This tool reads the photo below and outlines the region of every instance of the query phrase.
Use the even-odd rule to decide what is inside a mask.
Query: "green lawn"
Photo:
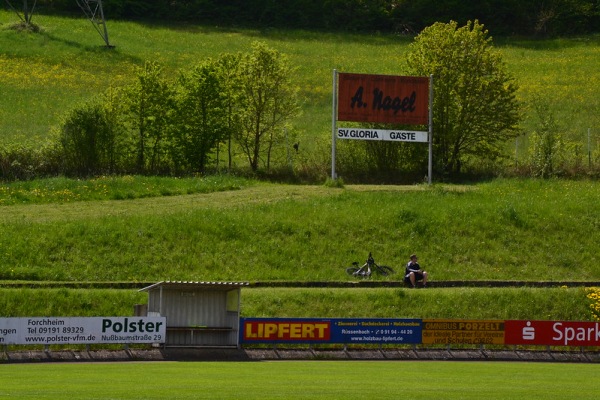
[[[277,361],[270,362],[151,362],[0,365],[0,397],[47,399],[248,399],[416,399],[596,399],[600,388],[600,382],[597,378],[597,365],[582,364],[475,362],[341,361]]]

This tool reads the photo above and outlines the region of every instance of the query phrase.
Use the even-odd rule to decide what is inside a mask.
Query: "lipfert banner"
[[[421,340],[421,320],[403,319],[298,319],[292,318],[288,319],[282,318],[269,319],[261,318],[241,318],[240,343],[357,343],[380,344],[418,344]]]
[[[360,74],[348,73],[339,73],[338,90],[338,111],[337,120],[342,121],[367,122],[397,124],[428,125],[429,87],[429,77],[414,77]]]

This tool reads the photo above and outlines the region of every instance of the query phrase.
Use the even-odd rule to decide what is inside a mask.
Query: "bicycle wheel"
[[[365,269],[358,267],[351,267],[346,269],[346,272],[350,275],[357,277],[364,278],[369,278],[371,274],[371,273],[366,271]]]
[[[384,276],[390,275],[394,273],[395,272],[391,267],[383,265],[378,265],[376,269],[378,273]]]

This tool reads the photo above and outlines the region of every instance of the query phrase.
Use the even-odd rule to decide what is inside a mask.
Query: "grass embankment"
[[[135,199],[124,201],[80,201],[65,199],[62,203],[1,206],[0,258],[0,278],[4,280],[49,281],[152,281],[159,280],[328,281],[351,280],[343,270],[354,261],[364,261],[370,251],[378,262],[402,270],[409,254],[416,252],[434,280],[594,281],[600,277],[598,258],[600,251],[600,193],[598,183],[585,181],[502,180],[469,186],[349,186],[343,189],[333,189],[320,186],[298,186],[250,183],[225,179],[212,185],[181,180],[181,191],[190,186],[211,188],[213,193]],[[95,190],[122,193],[123,180],[140,182],[130,184],[130,197],[144,197],[147,193],[143,178],[124,177],[97,186]],[[0,193],[12,193],[13,184],[8,184]],[[222,185],[241,189],[217,192]],[[65,189],[56,185],[53,190],[63,194]],[[89,190],[93,185],[80,185],[81,190]],[[377,279],[398,279],[394,276]]]
[[[343,270],[354,260],[362,261],[371,250],[378,261],[401,271],[409,253],[417,252],[433,280],[597,281],[600,276],[599,262],[600,192],[595,182],[514,180],[503,180],[468,186],[351,186],[341,189],[312,186],[271,185],[222,177],[210,186],[200,180],[176,180],[181,192],[187,187],[209,187],[212,193],[146,198],[145,177],[124,177],[130,184],[132,200],[77,201],[77,195],[64,199],[62,203],[0,206],[0,278],[5,282],[72,282],[105,281],[150,282],[163,280],[236,281],[353,281]],[[400,289],[244,289],[243,314],[247,316],[273,316],[491,318],[591,319],[590,304],[583,289],[455,289],[410,290]],[[146,301],[143,294],[103,303],[102,298],[113,299],[136,290],[108,291],[53,289],[3,289],[3,316],[34,315],[85,315],[130,314],[133,304]],[[96,186],[108,200],[112,192],[121,191],[124,183],[115,177],[104,187],[51,179],[45,192],[64,191],[59,182],[87,191]],[[5,195],[17,189],[28,203],[43,203],[18,184],[2,185]],[[399,281],[399,275],[372,280]],[[228,186],[239,190],[218,191]],[[30,190],[41,191],[39,183]]]
[[[43,28],[41,34],[26,34],[0,28],[0,138],[7,143],[33,141],[49,137],[50,127],[57,125],[65,111],[92,98],[109,88],[129,84],[134,80],[135,67],[150,59],[165,65],[167,74],[172,76],[198,62],[228,52],[247,51],[253,41],[260,40],[288,55],[292,65],[299,67],[293,79],[300,88],[305,100],[302,104],[303,112],[293,123],[290,135],[297,135],[301,151],[297,156],[297,163],[310,164],[314,158],[325,164],[330,151],[332,71],[402,75],[401,62],[413,37],[393,35],[366,35],[297,31],[229,29],[190,25],[168,26],[109,20],[107,24],[114,50],[102,49],[102,40],[85,18],[70,18],[36,15],[34,21]],[[597,137],[600,85],[597,61],[600,56],[600,35],[577,38],[520,40],[497,38],[496,45],[521,88],[519,98],[527,103],[538,96],[549,108],[561,129],[579,145],[578,157],[585,155],[587,129],[592,128],[593,138]],[[530,133],[540,125],[531,107],[525,109],[524,133]],[[12,12],[0,11],[0,27],[5,28],[17,18]],[[515,156],[522,161],[528,156],[520,138],[520,150]]]
[[[242,289],[242,317],[381,318],[424,318],[479,319],[592,320],[590,308],[591,300],[586,298],[587,291],[582,288],[464,288],[417,290],[398,288],[340,289],[314,288],[308,289],[286,288]],[[133,305],[147,303],[147,294],[134,289],[122,290],[96,289],[0,289],[0,317],[41,316],[106,316],[133,315]]]

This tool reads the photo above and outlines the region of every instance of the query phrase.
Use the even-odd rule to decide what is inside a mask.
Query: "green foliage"
[[[243,57],[239,68],[241,96],[239,110],[241,130],[237,134],[236,138],[247,158],[252,171],[258,171],[261,159],[265,167],[269,169],[273,148],[282,142],[282,135],[287,121],[292,118],[299,112],[298,91],[293,85],[291,79],[294,71],[285,55],[261,42],[253,42],[252,51]]]
[[[600,288],[596,287],[586,288],[586,295],[590,303],[590,308],[592,313],[593,319],[600,321]]]
[[[182,163],[186,170],[204,172],[209,156],[221,140],[225,139],[227,130],[228,112],[224,87],[228,83],[220,79],[218,64],[211,60],[207,60],[181,76],[178,87],[176,101],[176,115],[173,132],[175,152],[182,155]]]
[[[91,175],[108,172],[117,173],[131,172],[158,174],[189,172],[203,172],[221,142],[227,141],[229,165],[231,165],[233,137],[247,157],[252,171],[257,172],[261,160],[268,171],[275,148],[282,147],[287,122],[298,114],[297,89],[291,85],[292,70],[284,55],[257,42],[250,53],[236,55],[224,54],[215,61],[209,59],[182,73],[177,82],[169,82],[163,76],[163,67],[155,62],[148,62],[138,71],[136,81],[115,93],[111,89],[104,98],[104,103],[85,104],[74,109],[61,125],[59,139],[64,153],[66,174]],[[217,170],[219,163],[217,151]]]
[[[534,104],[537,115],[540,121],[539,129],[533,132],[530,139],[530,143],[532,176],[544,178],[555,176],[563,163],[565,155],[564,151],[565,149],[563,138],[553,114],[549,111],[549,106],[538,99]]]
[[[121,164],[123,151],[121,143],[123,139],[119,137],[120,126],[114,117],[114,112],[111,112],[111,102],[107,101],[103,104],[98,101],[85,104],[68,113],[61,125],[58,140],[62,149],[63,165],[62,173],[84,176],[103,173],[110,173],[122,168]]]
[[[16,143],[4,145],[0,145],[0,181],[8,181],[28,179],[39,177],[52,176],[59,173],[62,169],[63,165],[61,158],[61,153],[55,144],[50,142],[41,142],[36,143]]]
[[[139,69],[136,82],[125,88],[123,97],[125,112],[125,123],[132,132],[136,155],[136,168],[138,172],[160,173],[168,168],[166,153],[167,152],[166,133],[171,125],[173,108],[172,104],[173,98],[173,89],[169,82],[162,76],[163,69],[157,62],[146,62],[143,67]]]
[[[169,0],[103,0],[105,13],[111,19],[154,19],[164,21],[184,21],[202,22],[217,25],[313,29],[345,31],[414,33],[435,22],[454,20],[464,23],[470,20],[478,19],[485,22],[492,30],[507,34],[556,34],[560,35],[596,31],[599,13],[596,0],[531,0],[526,2],[515,0],[490,0],[479,2],[463,2],[452,0],[331,0],[325,1],[303,0],[230,0],[225,2],[214,0],[191,0],[174,2]],[[78,12],[74,2],[66,0],[37,0],[38,9]]]
[[[437,171],[445,175],[460,172],[463,164],[471,157],[482,159],[496,159],[502,154],[506,141],[517,136],[520,117],[520,106],[516,96],[517,86],[498,52],[493,50],[491,39],[482,25],[476,21],[459,28],[455,21],[447,24],[437,23],[423,30],[415,39],[406,58],[407,69],[411,74],[423,76],[434,75],[434,103],[433,107],[434,129],[433,139],[434,143],[433,158]]]
[[[333,179],[331,178],[327,178],[324,184],[325,187],[336,188],[344,188],[344,182],[342,178]]]

